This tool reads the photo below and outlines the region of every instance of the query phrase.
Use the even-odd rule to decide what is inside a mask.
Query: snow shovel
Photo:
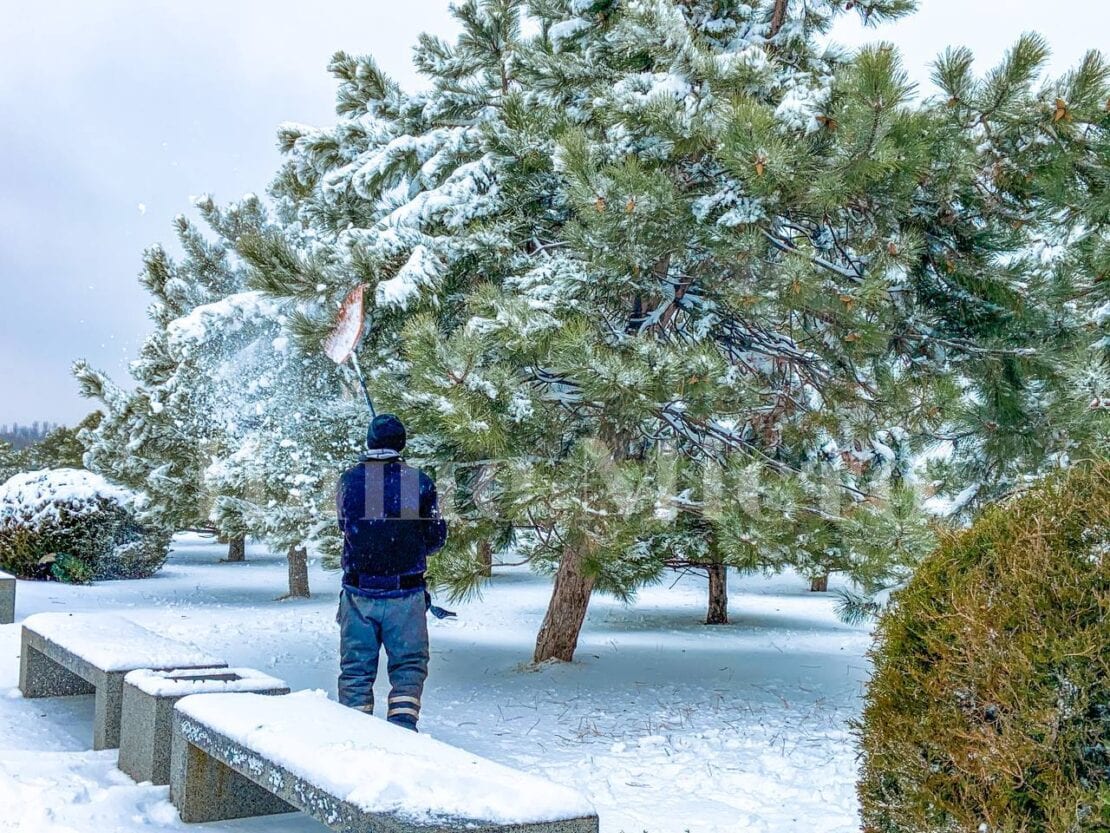
[[[323,341],[324,352],[338,366],[349,360],[354,369],[364,395],[371,417],[376,417],[376,412],[367,388],[358,360],[357,347],[363,335],[365,326],[364,299],[365,285],[359,285],[348,293],[340,307],[334,328]]]

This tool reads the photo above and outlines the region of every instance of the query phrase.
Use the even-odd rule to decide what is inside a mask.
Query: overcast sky
[[[68,372],[73,358],[84,357],[122,380],[147,331],[146,298],[136,282],[143,248],[156,241],[171,241],[173,216],[190,210],[190,196],[208,192],[224,202],[250,191],[262,193],[278,164],[273,131],[283,120],[325,125],[333,119],[334,84],[324,67],[336,49],[371,54],[402,83],[415,84],[408,51],[420,30],[451,34],[447,0],[317,0],[311,4],[278,0],[39,0],[33,4],[8,0],[0,6],[0,406],[0,423],[40,420],[75,422],[90,409]],[[919,14],[896,25],[863,31],[851,16],[833,35],[850,46],[879,38],[895,42],[915,78],[927,88],[928,63],[947,44],[971,46],[984,69],[1023,31],[1041,31],[1054,47],[1053,71],[1063,71],[1091,47],[1110,49],[1110,5],[1103,0],[924,0]]]

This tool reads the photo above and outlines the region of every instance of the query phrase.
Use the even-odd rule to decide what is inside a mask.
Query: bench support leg
[[[10,624],[14,622],[16,585],[15,579],[0,573],[0,624]]]
[[[93,749],[98,750],[118,748],[120,744],[120,733],[122,708],[123,679],[125,674],[108,672],[105,682],[96,688]]]
[[[246,778],[175,734],[173,739],[170,778],[170,797],[180,814],[182,821],[188,823],[200,823],[282,813],[295,812],[296,808]]]
[[[37,698],[93,694],[96,689],[92,684],[68,670],[33,647],[24,638],[21,649],[19,688],[25,698]]]

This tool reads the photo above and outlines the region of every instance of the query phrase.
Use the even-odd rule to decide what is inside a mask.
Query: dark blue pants
[[[401,598],[383,599],[368,598],[344,589],[341,593],[337,618],[341,631],[340,659],[341,669],[338,685],[339,700],[344,705],[372,714],[374,707],[373,687],[377,674],[380,649],[385,647],[391,688],[386,719],[405,728],[415,729],[420,713],[422,692],[428,669],[429,649],[425,596],[422,589]]]

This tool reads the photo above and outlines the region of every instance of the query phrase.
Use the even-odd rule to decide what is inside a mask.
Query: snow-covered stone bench
[[[506,767],[326,699],[321,692],[299,692],[279,698],[248,694],[209,694],[183,698],[175,707],[170,796],[184,822],[205,822],[301,810],[336,831],[387,831],[391,833],[495,833],[598,833],[598,816],[588,801],[574,790]]]
[[[15,614],[16,579],[11,575],[0,570],[0,625],[13,623]]]
[[[283,681],[253,669],[216,667],[204,669],[177,669],[170,671],[138,670],[128,673],[124,679],[121,726],[118,763],[118,768],[138,782],[149,781],[156,785],[169,784],[170,760],[174,704],[183,697],[198,694],[248,692],[274,696],[288,694],[290,690]]]
[[[96,750],[115,748],[119,745],[123,682],[127,672],[143,668],[155,670],[226,667],[226,663],[199,650],[154,633],[122,617],[100,614],[43,613],[30,616],[23,622],[19,687],[24,697],[33,698],[95,694],[93,745]]]

